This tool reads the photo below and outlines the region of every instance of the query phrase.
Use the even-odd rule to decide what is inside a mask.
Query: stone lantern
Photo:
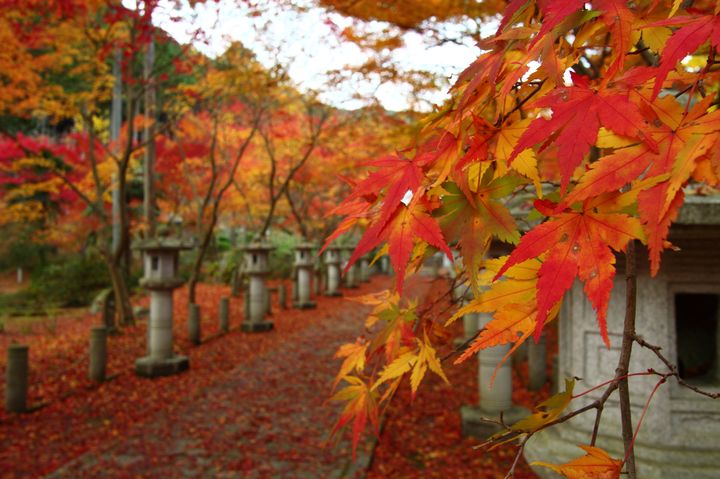
[[[461,407],[461,425],[463,435],[485,439],[499,430],[498,425],[485,421],[486,418],[497,420],[501,417],[506,424],[511,424],[528,415],[529,411],[522,407],[515,405],[512,400],[512,372],[511,361],[506,361],[496,370],[497,366],[511,348],[510,343],[481,350],[477,355],[478,367],[479,404],[467,405]],[[485,313],[477,313],[476,317],[478,330],[483,329],[488,322],[492,320],[492,315]],[[492,380],[495,374],[494,383]]]
[[[189,366],[187,357],[174,354],[173,349],[173,291],[181,286],[184,282],[178,275],[178,267],[179,251],[193,249],[194,244],[190,242],[185,242],[179,238],[166,237],[145,240],[136,245],[135,249],[144,252],[144,276],[139,283],[150,292],[150,311],[148,329],[148,355],[136,360],[135,367],[136,374],[147,377],[167,376],[187,370]]]
[[[336,246],[330,246],[325,251],[325,262],[327,266],[327,282],[325,294],[327,296],[342,296],[342,294],[339,290],[340,282],[341,247]]]
[[[359,259],[359,281],[365,283],[370,282],[370,259],[365,255]]]
[[[671,230],[669,240],[680,250],[664,252],[659,275],[650,278],[646,250],[637,249],[637,303],[636,330],[647,342],[661,347],[664,355],[679,367],[681,378],[705,390],[720,393],[720,248],[720,198],[689,196]],[[635,444],[638,477],[645,479],[671,479],[679,478],[708,479],[720,477],[720,402],[686,389],[671,379],[654,394]],[[616,276],[607,316],[611,349],[605,347],[597,327],[595,312],[583,293],[581,284],[577,281],[564,298],[559,320],[559,380],[577,375],[584,379],[574,386],[577,393],[614,377],[621,345],[625,304],[625,279],[621,266]],[[596,415],[590,412],[536,434],[525,446],[525,455],[529,462],[551,458],[553,463],[560,463],[583,454],[575,445],[589,443]],[[597,444],[615,458],[623,458],[625,453],[621,437],[620,414],[615,394],[604,408]],[[656,375],[629,378],[633,422],[635,426],[651,391],[659,379]],[[667,370],[653,353],[636,345],[632,352],[630,372],[641,372],[651,368],[661,371]],[[604,390],[600,389],[572,402],[572,408],[578,408],[598,398]],[[541,468],[535,471],[543,478],[553,477]]]
[[[355,263],[351,266],[350,266],[345,274],[345,287],[352,289],[358,288],[358,269]],[[357,245],[347,245],[342,248],[345,252],[346,259],[342,264],[347,264],[355,249]]]
[[[293,307],[300,309],[308,309],[315,308],[316,304],[310,300],[311,276],[312,276],[315,262],[313,253],[314,245],[310,243],[300,243],[295,248],[295,265],[297,272],[297,298]]]
[[[244,248],[245,256],[245,272],[249,279],[249,287],[246,300],[248,303],[246,310],[248,314],[241,326],[241,330],[245,332],[263,332],[273,329],[273,323],[265,320],[265,316],[268,310],[266,297],[269,293],[265,283],[265,278],[269,272],[269,253],[275,248],[270,245],[265,243],[251,243]]]

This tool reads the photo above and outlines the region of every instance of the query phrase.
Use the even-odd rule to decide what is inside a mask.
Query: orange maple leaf
[[[623,461],[612,458],[605,450],[592,446],[577,446],[586,451],[587,454],[564,464],[553,464],[542,462],[534,462],[530,465],[537,465],[549,468],[562,475],[570,479],[619,479]]]

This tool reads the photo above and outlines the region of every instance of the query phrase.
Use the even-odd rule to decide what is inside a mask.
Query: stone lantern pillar
[[[383,255],[379,260],[380,266],[380,272],[383,274],[387,275],[391,274],[391,270],[390,272],[391,267],[389,259],[387,255]]]
[[[345,287],[352,289],[358,288],[358,268],[356,264],[349,267],[345,275]],[[343,264],[347,264],[348,261],[356,247],[355,245],[347,245],[342,248],[344,249],[346,258]]]
[[[528,415],[529,411],[522,407],[514,405],[512,401],[512,368],[510,360],[505,361],[496,373],[494,383],[491,380],[497,366],[510,349],[511,345],[507,344],[481,350],[478,354],[478,371],[479,405],[462,406],[461,415],[462,431],[464,435],[485,439],[500,429],[498,425],[484,421],[483,418],[499,420],[502,412],[503,421],[507,424],[511,424]],[[478,313],[478,328],[482,329],[492,319],[491,315],[484,313]]]
[[[329,246],[325,252],[325,263],[327,266],[327,282],[325,294],[327,296],[342,296],[342,294],[339,290],[341,273],[340,271],[341,259],[341,248],[336,246]]]
[[[472,312],[464,315],[462,319],[463,321],[463,336],[456,339],[455,344],[457,346],[463,345],[471,340],[478,332],[480,328],[480,324],[481,314]],[[472,292],[468,286],[464,291],[463,306],[465,306],[471,302],[474,297]]]
[[[294,307],[300,309],[308,309],[315,308],[316,304],[310,300],[311,282],[311,278],[313,273],[314,263],[314,257],[313,253],[314,245],[310,243],[301,243],[296,246],[295,251],[295,265],[297,272],[297,297],[294,303]]]
[[[662,348],[663,354],[680,367],[680,377],[703,389],[719,393],[720,383],[716,375],[719,367],[720,265],[720,197],[688,196],[671,230],[669,240],[680,250],[664,252],[659,275],[650,278],[646,250],[637,248],[637,299],[636,332],[647,341]],[[638,477],[645,479],[674,479],[679,478],[708,479],[720,477],[720,401],[711,399],[684,388],[671,379],[656,391],[634,445]],[[605,346],[598,330],[595,312],[583,292],[582,284],[578,282],[565,295],[559,317],[559,354],[557,383],[566,377],[578,376],[584,378],[574,386],[577,393],[613,378],[620,353],[625,305],[625,273],[618,267],[607,315],[610,349]],[[561,463],[583,454],[575,445],[588,443],[593,432],[595,413],[580,414],[566,423],[551,427],[532,437],[525,446],[524,452],[528,462],[552,458],[554,463]],[[614,395],[604,408],[597,443],[615,458],[624,458],[619,407]],[[630,398],[634,427],[658,378],[654,376],[630,377]],[[664,372],[665,367],[653,353],[636,345],[631,354],[630,373],[646,371],[649,367]],[[602,388],[573,401],[572,408],[577,409],[598,398],[604,392]],[[539,467],[535,473],[546,479],[553,476]],[[620,267],[624,259],[620,256],[618,262]]]
[[[268,310],[266,297],[269,293],[265,283],[265,278],[269,272],[269,253],[275,248],[265,243],[252,243],[244,248],[245,254],[245,271],[249,279],[249,286],[246,300],[249,306],[247,307],[248,314],[241,326],[241,330],[245,332],[262,332],[271,330],[273,327],[273,323],[264,319]]]
[[[150,292],[150,312],[148,328],[148,355],[135,361],[135,374],[146,377],[166,376],[179,373],[188,369],[189,365],[187,357],[174,354],[173,347],[173,291],[181,286],[184,282],[178,275],[178,260],[180,251],[190,249],[194,246],[191,242],[183,242],[180,238],[164,237],[145,240],[134,247],[144,253],[144,276],[139,283]]]
[[[362,256],[359,261],[359,281],[365,283],[370,282],[370,259],[366,256]]]

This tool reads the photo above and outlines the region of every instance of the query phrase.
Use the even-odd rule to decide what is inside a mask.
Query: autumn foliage
[[[669,230],[687,194],[714,188],[718,183],[718,105],[717,32],[719,7],[713,2],[599,0],[595,1],[513,0],[505,7],[496,33],[477,42],[483,52],[458,78],[451,91],[452,99],[425,120],[421,140],[394,155],[374,162],[372,171],[336,211],[347,216],[338,234],[361,220],[368,224],[350,263],[383,242],[397,274],[397,291],[401,293],[406,274],[417,270],[425,258],[439,250],[449,255],[454,248],[462,259],[461,277],[469,281],[476,297],[451,319],[470,312],[492,313],[493,319],[458,361],[485,347],[510,343],[516,347],[534,334],[536,338],[557,313],[561,299],[577,279],[597,314],[598,327],[608,347],[606,315],[616,269],[615,258],[634,240],[646,244],[653,276],[659,271],[663,251],[673,246],[667,241]],[[374,314],[380,324],[374,339],[351,350],[355,368],[342,367],[339,376],[358,390],[351,400],[382,407],[405,373],[410,373],[413,393],[427,369],[443,375],[431,360],[438,319],[425,316],[413,304],[394,296]],[[619,477],[620,464],[592,446],[587,448],[587,455],[565,466],[550,466],[569,477],[582,477],[588,464],[597,465],[594,477]],[[510,244],[510,255],[490,260],[489,247],[495,241]],[[360,409],[346,411],[345,421]]]

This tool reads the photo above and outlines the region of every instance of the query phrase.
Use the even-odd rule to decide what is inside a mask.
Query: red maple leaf
[[[709,40],[712,47],[717,51],[720,46],[720,16],[714,15],[696,15],[690,16],[680,16],[670,19],[647,24],[645,28],[662,26],[685,25],[677,30],[667,42],[662,52],[661,59],[658,70],[652,98],[656,98],[669,72],[675,68],[678,62],[698,49],[701,45]]]
[[[388,241],[391,263],[396,273],[397,287],[398,293],[401,294],[406,269],[414,244],[415,237],[421,239],[444,252],[452,259],[452,253],[447,245],[437,221],[426,212],[428,208],[420,196],[406,205],[402,203],[398,205],[386,223],[375,221],[371,227],[366,230],[349,260],[346,270],[362,256],[384,241]]]
[[[573,204],[599,195],[606,192],[618,191],[622,186],[642,178],[669,174],[669,180],[640,193],[638,199],[638,207],[648,240],[651,264],[651,274],[655,275],[659,269],[661,252],[665,249],[665,243],[671,222],[682,203],[681,187],[687,182],[695,168],[696,161],[712,149],[720,129],[720,111],[707,112],[712,97],[697,103],[687,114],[681,104],[671,97],[664,97],[651,106],[659,116],[647,129],[647,136],[655,141],[658,150],[652,151],[646,143],[618,149],[613,153],[603,157],[589,167],[573,190],[563,199],[557,209],[561,210]]]
[[[600,213],[592,211],[569,211],[555,216],[552,220],[539,225],[523,236],[520,242],[496,276],[495,280],[512,266],[548,252],[538,273],[537,294],[537,313],[535,339],[539,337],[550,310],[563,296],[578,276],[584,284],[584,289],[595,310],[603,339],[609,347],[609,339],[607,334],[606,315],[615,272],[615,257],[611,250],[622,251],[630,240],[642,238],[642,227],[638,220],[627,215]]]
[[[655,148],[654,140],[645,137],[642,128],[646,122],[635,104],[629,101],[627,90],[602,87],[596,89],[590,88],[589,79],[576,74],[572,74],[574,86],[559,88],[532,104],[536,108],[552,108],[552,118],[546,119],[541,117],[534,120],[519,140],[508,161],[511,161],[519,154],[526,149],[545,142],[553,135],[557,135],[555,143],[558,147],[562,191],[565,190],[574,171],[597,140],[598,131],[601,125],[623,136],[644,139],[650,148]]]
[[[353,193],[344,202],[349,202],[355,198],[373,193],[378,194],[387,187],[387,191],[383,198],[383,202],[378,223],[383,227],[408,191],[414,193],[420,185],[424,174],[417,161],[407,159],[395,154],[369,163],[369,165],[378,168],[356,186]]]

